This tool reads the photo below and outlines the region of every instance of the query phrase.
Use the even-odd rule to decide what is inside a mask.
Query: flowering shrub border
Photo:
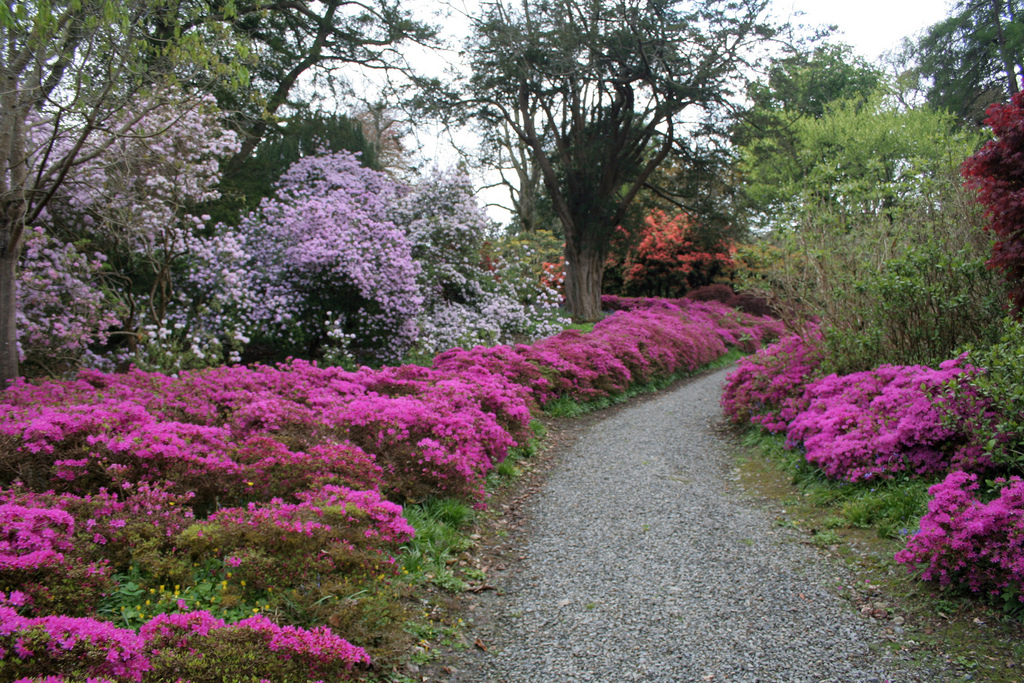
[[[369,661],[367,653],[323,627],[307,630],[273,623],[264,614],[284,587],[297,586],[288,600],[309,605],[395,574],[394,555],[414,535],[399,506],[384,499],[417,500],[435,494],[482,503],[484,478],[514,447],[529,440],[531,408],[564,396],[584,401],[622,394],[632,386],[701,366],[725,353],[727,344],[748,348],[779,333],[777,321],[745,315],[712,302],[629,301],[586,334],[571,330],[530,345],[452,350],[436,357],[432,368],[412,366],[350,371],[294,361],[274,367],[224,367],[169,376],[135,370],[119,375],[84,370],[76,380],[31,385],[21,381],[5,393],[0,409],[0,437],[7,480],[0,492],[0,580],[25,586],[0,600],[0,662],[26,679],[54,673],[125,680],[159,680],[160,672],[198,666],[188,652],[203,651],[206,666],[228,666],[244,650],[300,676],[342,678]],[[92,589],[124,624],[142,626],[139,633],[91,618],[96,599],[73,605],[72,595],[51,591],[54,580]],[[175,590],[144,590],[121,571],[140,577],[163,577]],[[92,639],[69,635],[74,629],[99,635]],[[249,615],[229,604],[253,606]],[[75,608],[90,616],[65,616]],[[215,604],[217,613],[196,607]]]
[[[742,361],[728,379],[722,400],[723,409],[735,423],[752,423],[771,433],[786,432],[787,448],[802,450],[805,459],[831,478],[853,482],[893,477],[901,473],[913,476],[945,475],[945,480],[928,488],[932,499],[916,533],[909,537],[905,548],[895,555],[896,561],[922,573],[920,578],[1002,597],[1008,610],[1019,611],[1024,595],[1024,483],[1018,475],[994,480],[999,495],[988,503],[980,498],[979,473],[1007,466],[988,455],[1002,438],[992,426],[998,422],[1000,407],[978,393],[975,382],[985,383],[984,371],[969,364],[967,355],[941,363],[939,367],[883,365],[870,371],[815,378],[822,356],[808,338],[792,335]],[[986,446],[976,433],[996,434]]]

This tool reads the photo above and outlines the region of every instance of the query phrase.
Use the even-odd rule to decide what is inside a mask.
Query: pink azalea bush
[[[525,432],[529,419],[525,390],[500,377],[479,374],[465,379],[432,370],[398,368],[350,373],[340,368],[321,369],[297,360],[277,368],[225,368],[182,374],[177,379],[136,371],[119,376],[86,371],[77,381],[37,386],[22,384],[8,392],[7,419],[0,424],[0,433],[11,439],[10,468],[34,486],[79,492],[107,484],[114,478],[153,481],[172,480],[180,490],[194,493],[198,507],[234,500],[283,496],[321,481],[363,488],[378,486],[401,492],[447,492],[453,495],[477,495],[484,476]],[[392,478],[384,483],[385,467]]]
[[[7,504],[0,506],[0,528],[4,534],[0,538],[0,571],[33,569],[61,562],[64,558],[62,551],[73,547],[70,541],[74,525],[74,519],[64,511],[44,508],[33,508]]]
[[[463,372],[472,368],[481,368],[529,388],[534,398],[542,405],[563,396],[585,401],[623,393],[630,386],[698,367],[726,353],[726,344],[745,344],[748,340],[768,339],[781,332],[781,324],[769,318],[757,318],[719,306],[685,301],[680,305],[673,301],[654,300],[643,306],[628,307],[618,297],[602,297],[618,307],[614,313],[595,325],[593,331],[585,334],[569,330],[530,345],[453,350],[436,356],[434,369],[452,372]]]
[[[603,295],[601,299],[603,308],[613,311],[631,311],[651,309],[666,311],[678,311],[692,321],[710,325],[726,344],[751,352],[781,336],[785,330],[781,322],[768,316],[751,315],[734,309],[716,301],[698,301],[688,298],[673,299],[651,298],[634,298]]]
[[[63,616],[51,616],[36,618],[21,617],[12,607],[0,606],[0,669],[12,678],[49,675],[57,672],[78,676],[102,676],[121,681],[143,681],[143,676],[151,667],[145,652],[145,640],[132,631],[118,628],[111,624],[90,618],[75,618]]]
[[[386,551],[396,552],[399,546],[413,538],[414,530],[405,520],[400,506],[382,499],[378,491],[356,491],[329,485],[317,490],[298,494],[302,502],[293,504],[276,499],[264,504],[251,503],[243,508],[225,508],[187,529],[175,539],[178,546],[196,558],[218,554],[231,559],[228,563],[234,578],[245,582],[250,592],[281,586],[301,586],[315,575],[325,582],[330,575],[364,569],[379,572],[381,566],[394,563]]]
[[[256,615],[229,625],[202,610],[172,615],[160,615],[143,626],[139,633],[151,655],[152,673],[144,678],[145,683],[161,681],[160,675],[195,681],[220,680],[224,672],[249,676],[241,680],[325,680],[338,681],[351,679],[358,669],[370,663],[370,658],[364,649],[353,645],[323,626],[306,629],[290,626],[280,626],[263,615]]]
[[[268,680],[350,679],[354,668],[370,663],[365,650],[334,634],[329,627],[304,628],[278,625],[263,615],[256,615],[229,625],[204,611],[155,616],[137,632],[90,618],[49,617],[25,618],[9,607],[0,606],[0,669],[7,680],[62,681],[68,676],[79,680],[160,683],[173,680],[213,680],[227,671],[235,675],[256,674]]]
[[[922,366],[883,366],[871,371],[838,376],[817,377],[822,360],[821,336],[815,327],[803,335],[790,335],[742,360],[727,379],[721,401],[725,414],[736,423],[752,423],[771,433],[786,433],[788,447],[803,449],[806,460],[820,468],[827,477],[851,481],[890,476],[902,471],[917,476],[935,475],[953,469],[979,469],[991,466],[986,457],[943,418],[955,411],[948,385],[954,380],[971,376],[976,370],[959,359],[945,362],[936,370]]]
[[[1024,482],[1018,476],[997,480],[1000,487],[998,498],[986,503],[978,498],[978,475],[962,471],[953,471],[943,481],[928,489],[932,499],[929,503],[927,514],[922,518],[919,531],[909,538],[906,548],[896,553],[896,561],[921,572],[921,579],[937,581],[942,585],[962,585],[974,592],[983,592],[1024,601],[1024,515]]]
[[[786,433],[789,445],[802,444],[807,461],[817,465],[828,477],[850,481],[875,477],[888,477],[899,472],[931,476],[952,469],[978,469],[992,464],[981,454],[963,447],[956,431],[944,425],[939,403],[949,381],[973,369],[957,359],[942,363],[937,371],[923,366],[882,366],[874,370],[841,376],[830,375],[808,384],[803,398],[807,407],[791,421]]]
[[[722,410],[732,421],[739,424],[752,423],[772,433],[785,432],[790,422],[807,406],[803,397],[806,385],[818,375],[823,356],[821,349],[822,336],[816,327],[811,327],[802,334],[788,335],[737,362],[737,369],[728,376],[721,399]]]

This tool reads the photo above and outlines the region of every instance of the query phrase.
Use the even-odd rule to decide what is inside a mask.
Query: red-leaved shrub
[[[993,104],[989,106],[985,123],[992,129],[993,138],[984,144],[979,151],[965,161],[962,170],[967,186],[978,190],[978,200],[985,205],[990,229],[997,236],[988,265],[1001,271],[1010,284],[1010,295],[1017,313],[1024,311],[1024,169],[1024,92],[1019,92],[1006,104]]]
[[[695,301],[716,301],[720,303],[727,304],[735,295],[734,291],[728,285],[722,284],[711,284],[694,289],[686,293],[685,298]]]

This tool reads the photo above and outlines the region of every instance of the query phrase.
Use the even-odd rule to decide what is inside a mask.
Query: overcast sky
[[[838,27],[837,40],[851,45],[866,58],[874,60],[881,54],[898,46],[903,37],[915,35],[925,28],[944,19],[947,15],[950,3],[945,0],[775,0],[775,11],[782,19],[796,12],[804,12],[804,17],[794,18],[794,22],[816,25],[834,24]]]

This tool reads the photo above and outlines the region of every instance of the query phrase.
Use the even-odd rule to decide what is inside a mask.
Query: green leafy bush
[[[975,447],[986,454],[995,465],[1011,474],[1024,473],[1024,322],[1006,318],[1003,323],[1003,334],[999,342],[986,348],[971,350],[968,354],[968,362],[985,370],[953,385],[955,392],[955,401],[962,404],[949,411],[949,420],[959,419],[960,423],[954,426],[964,433],[972,435]]]
[[[952,172],[933,171],[933,179],[887,215],[852,216],[823,204],[803,215],[797,228],[777,231],[773,238],[776,248],[772,264],[758,275],[761,291],[770,291],[773,302],[792,326],[799,327],[797,318],[818,317],[823,331],[830,370],[842,374],[867,370],[885,363],[935,365],[954,356],[967,344],[987,345],[997,340],[1006,297],[1005,283],[984,265],[991,250],[977,206],[960,186]]]

